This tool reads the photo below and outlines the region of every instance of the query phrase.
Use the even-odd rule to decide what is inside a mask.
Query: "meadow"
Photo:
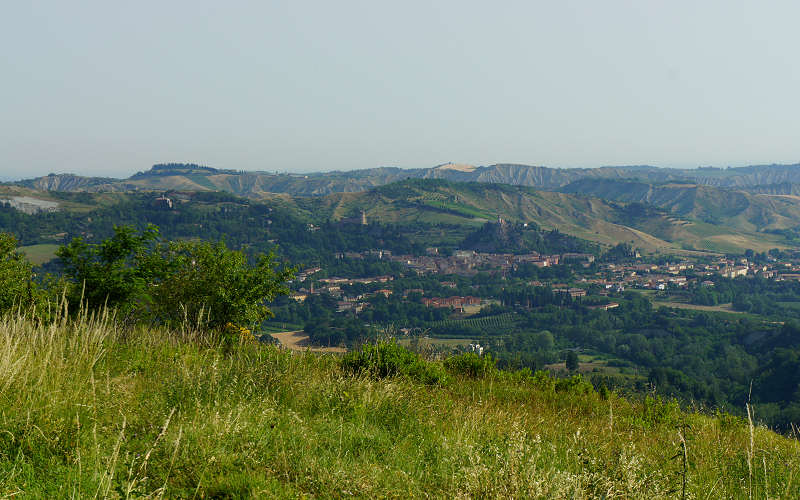
[[[37,245],[24,246],[19,249],[32,264],[39,265],[48,262],[55,258],[55,253],[60,245],[54,244],[35,244]]]
[[[43,323],[12,315],[0,320],[0,495],[17,498],[681,498],[772,498],[800,498],[800,444],[795,437],[784,437],[754,423],[756,419],[683,412],[676,403],[655,398],[628,400],[611,393],[596,391],[578,378],[555,380],[542,373],[465,370],[469,363],[485,363],[468,357],[445,363],[421,360],[403,350],[403,358],[441,375],[423,382],[412,374],[384,376],[375,371],[346,369],[342,356],[293,352],[245,338],[233,341],[187,329],[169,331],[143,327],[122,328],[108,315],[82,315]]]

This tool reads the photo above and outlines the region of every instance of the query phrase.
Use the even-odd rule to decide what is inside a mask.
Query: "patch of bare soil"
[[[315,347],[310,345],[309,340],[309,336],[301,330],[299,331],[291,331],[275,333],[271,334],[271,336],[280,342],[285,347],[295,351],[304,351],[308,350],[314,352],[332,352],[341,353],[346,352],[346,349],[339,347]]]

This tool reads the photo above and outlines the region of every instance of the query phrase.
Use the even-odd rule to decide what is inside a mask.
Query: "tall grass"
[[[800,498],[800,450],[797,442],[730,416],[715,417],[682,413],[677,406],[654,398],[640,404],[611,395],[606,399],[578,384],[556,384],[543,376],[463,374],[451,363],[446,382],[430,385],[408,377],[381,377],[374,373],[355,374],[342,368],[340,358],[309,353],[299,354],[255,343],[230,344],[192,332],[118,328],[109,315],[81,315],[44,324],[19,315],[0,320],[0,495],[33,498],[202,498],[300,497],[585,498],[675,498],[686,478],[687,498]],[[687,470],[673,458],[688,441]]]

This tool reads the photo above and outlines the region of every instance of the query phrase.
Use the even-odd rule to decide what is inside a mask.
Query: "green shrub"
[[[670,424],[676,422],[682,413],[678,403],[675,399],[649,395],[644,398],[642,406],[641,420],[644,425],[651,425],[667,423]]]
[[[33,278],[32,266],[17,249],[17,241],[13,235],[5,233],[0,233],[0,314],[19,306],[26,308],[35,304],[40,295],[39,287],[34,283]]]
[[[445,375],[440,365],[424,361],[416,354],[401,346],[393,341],[379,341],[374,344],[364,344],[361,349],[348,352],[342,359],[342,368],[347,372],[354,374],[365,373],[376,378],[394,377],[398,376],[411,378],[426,384],[434,385],[444,383]]]
[[[167,270],[161,277],[160,281],[150,286],[149,291],[152,298],[152,310],[156,319],[169,326],[179,326],[187,317],[191,320],[206,315],[207,326],[217,329],[229,323],[240,327],[258,324],[273,315],[265,305],[279,295],[289,293],[285,282],[293,277],[294,269],[279,266],[274,255],[259,255],[253,264],[244,252],[228,248],[224,242],[171,242],[161,250],[161,267]]]
[[[497,375],[496,360],[495,361],[489,353],[485,356],[480,356],[473,352],[470,352],[450,357],[444,361],[444,365],[448,372],[457,376],[463,376],[473,378],[491,377]]]
[[[556,392],[569,392],[581,394],[588,394],[594,392],[594,389],[591,383],[583,379],[583,377],[579,375],[575,375],[570,377],[556,380],[555,387]]]
[[[533,383],[534,387],[538,388],[542,390],[551,392],[555,390],[556,386],[556,380],[551,376],[549,372],[542,370],[537,370],[531,378],[531,382]]]
[[[72,284],[68,295],[71,304],[85,305],[92,309],[100,309],[106,306],[117,310],[122,318],[177,327],[188,321],[213,329],[222,329],[228,322],[240,327],[259,323],[272,315],[265,305],[278,295],[288,293],[285,281],[293,277],[294,269],[279,265],[273,255],[260,255],[251,260],[243,251],[229,249],[224,242],[162,242],[157,226],[150,225],[141,232],[126,226],[114,227],[115,235],[98,244],[90,244],[77,237],[56,252],[64,266],[66,280]]]
[[[141,232],[126,226],[114,226],[114,236],[98,244],[89,244],[79,237],[72,240],[68,245],[60,247],[56,253],[64,267],[65,276],[73,285],[68,294],[70,303],[76,309],[84,303],[91,309],[100,309],[106,306],[117,309],[123,317],[135,314],[136,310],[150,301],[147,292],[148,283],[164,270],[155,266],[156,245],[159,238],[158,228],[150,225]]]

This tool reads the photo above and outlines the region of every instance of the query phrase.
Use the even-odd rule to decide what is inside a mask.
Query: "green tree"
[[[32,278],[32,266],[17,249],[17,241],[12,235],[5,233],[0,233],[0,313],[4,313],[17,305],[32,304],[34,299],[35,287]]]
[[[549,350],[553,349],[554,345],[554,338],[551,332],[547,330],[543,330],[535,334],[533,338],[534,344],[538,350]]]
[[[117,309],[126,316],[141,308],[142,303],[148,301],[148,285],[152,283],[157,272],[153,264],[159,261],[153,258],[157,245],[159,234],[158,227],[150,225],[140,233],[130,226],[114,226],[114,236],[98,244],[89,244],[79,237],[72,240],[69,244],[58,249],[56,254],[63,264],[66,277],[73,284],[69,294],[70,303],[77,304],[82,300],[91,308],[107,306]]]
[[[575,351],[569,350],[566,355],[565,365],[567,370],[571,372],[576,371],[579,367],[579,362],[578,357]]]
[[[64,265],[66,275],[71,282],[70,301],[75,304],[81,299],[91,308],[107,306],[117,309],[125,319],[144,320],[175,326],[187,320],[198,321],[202,315],[204,327],[217,328],[231,322],[239,326],[253,325],[272,315],[265,303],[288,291],[284,282],[293,276],[294,270],[286,267],[279,269],[273,255],[259,255],[252,265],[244,252],[228,249],[224,243],[194,242],[161,242],[158,227],[150,225],[140,233],[129,226],[114,227],[114,236],[98,244],[89,244],[79,237],[56,252]]]
[[[229,323],[240,326],[256,324],[273,315],[266,305],[278,295],[289,293],[285,282],[293,277],[294,269],[279,266],[272,254],[258,256],[253,266],[244,252],[229,249],[223,242],[176,242],[170,244],[160,257],[164,261],[158,268],[166,270],[157,286],[152,287],[153,311],[156,319],[166,324],[175,325],[187,320],[194,321],[202,317],[208,327],[217,328]]]

